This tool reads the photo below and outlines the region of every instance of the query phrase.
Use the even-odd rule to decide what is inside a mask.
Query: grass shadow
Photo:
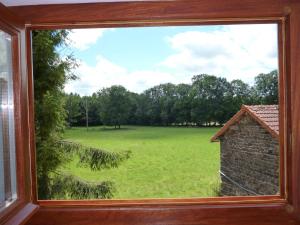
[[[112,127],[100,127],[102,128],[98,128],[98,130],[106,132],[119,131],[125,131],[132,130],[136,130],[136,128],[130,127],[131,128],[127,127],[116,128]]]

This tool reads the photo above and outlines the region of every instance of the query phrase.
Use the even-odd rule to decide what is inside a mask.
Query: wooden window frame
[[[8,223],[13,223],[19,221],[23,221],[39,207],[31,203],[31,185],[30,160],[28,140],[28,130],[27,109],[26,104],[21,104],[28,102],[27,93],[27,85],[23,83],[28,81],[24,65],[21,64],[21,48],[24,48],[24,22],[15,17],[10,13],[0,4],[0,29],[11,36],[12,60],[13,91],[14,105],[14,119],[16,162],[16,175],[17,195],[17,199],[13,201],[10,205],[4,208],[0,212],[0,222],[5,221]]]
[[[42,224],[98,224],[100,220],[105,224],[235,224],[297,224],[300,219],[300,65],[300,3],[295,0],[225,0],[196,0],[175,0],[171,1],[127,2],[76,4],[46,5],[10,7],[11,11],[25,19],[28,78],[25,88],[29,93],[25,103],[21,103],[21,109],[27,105],[29,135],[23,138],[30,151],[31,171],[31,202],[40,208],[28,223],[29,225]],[[35,169],[33,87],[30,31],[34,29],[43,29],[76,28],[146,26],[239,24],[256,23],[274,23],[278,23],[279,31],[280,112],[280,132],[281,166],[280,172],[281,180],[280,184],[281,192],[279,196],[239,197],[204,198],[194,199],[161,199],[139,200],[98,200],[76,201],[38,201],[36,195]]]
[[[285,169],[286,165],[284,152],[284,140],[280,140],[280,190],[280,194],[278,195],[263,196],[219,197],[216,199],[215,197],[207,198],[182,198],[166,199],[162,198],[158,199],[142,199],[120,200],[91,200],[87,201],[83,200],[35,200],[40,206],[57,205],[75,206],[88,204],[101,205],[112,205],[116,206],[120,205],[151,204],[165,204],[169,205],[176,204],[184,205],[191,204],[201,204],[223,202],[226,204],[230,204],[233,202],[242,201],[245,203],[252,203],[256,201],[263,202],[284,202],[287,196],[286,189]],[[106,28],[132,27],[167,26],[205,25],[210,25],[211,21],[192,19],[193,20],[183,19],[177,20],[173,19],[168,21],[164,20],[155,21],[147,20],[141,22],[133,21],[102,22],[90,24],[77,24],[79,25],[61,24],[33,25],[27,26],[27,46],[31,46],[31,32],[35,30],[69,29],[74,28]],[[272,18],[255,18],[257,19],[248,18],[242,21],[233,18],[223,19],[218,19],[214,20],[213,24],[218,24],[222,25],[227,24],[275,24],[278,26],[278,51],[279,55],[278,63],[279,67],[280,93],[284,93],[286,89],[285,78],[285,74],[282,69],[283,65],[284,65],[282,53],[284,52],[283,39],[285,34],[284,29],[286,21],[286,17],[276,17]],[[285,133],[284,126],[285,110],[286,104],[283,97],[279,99],[280,111],[280,124],[280,133]],[[30,133],[32,134],[31,141],[34,149],[35,143],[35,132],[33,129]],[[28,65],[32,65],[32,58],[31,55],[28,59]],[[32,91],[30,100],[33,107],[33,98],[34,94]],[[30,82],[33,87],[34,80],[30,79]],[[34,124],[34,120],[32,120],[30,124]]]

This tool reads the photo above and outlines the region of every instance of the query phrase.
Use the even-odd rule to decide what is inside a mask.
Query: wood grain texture
[[[31,32],[27,29],[25,33],[26,39],[25,47],[26,51],[26,55],[24,55],[24,60],[26,57],[26,68],[25,66],[27,76],[25,80],[24,79],[24,83],[26,83],[27,91],[27,103],[29,104],[26,104],[28,112],[28,122],[29,126],[27,131],[28,135],[27,144],[29,146],[30,162],[31,162],[29,171],[30,171],[31,182],[30,185],[31,196],[31,200],[35,205],[37,202],[37,194],[36,161],[36,155],[35,140],[34,107],[34,100],[33,102],[34,96],[34,87],[32,67],[32,59],[31,36]]]
[[[24,28],[25,24],[23,20],[10,10],[2,4],[0,2],[0,22],[1,20],[11,27],[14,27],[20,29]]]
[[[287,203],[271,197],[263,201],[249,202],[249,199],[237,198],[233,202],[221,203],[222,199],[214,199],[194,200],[184,199],[182,204],[175,200],[167,202],[160,200],[116,202],[86,201],[75,202],[59,201],[38,201],[41,207],[27,224],[31,225],[44,224],[92,224],[118,225],[123,224],[157,224],[161,225],[172,224],[177,225],[181,224],[206,225],[214,224],[223,225],[278,225],[293,225],[300,224],[295,219],[300,219],[300,69],[300,2],[296,0],[226,0],[190,0],[176,0],[170,1],[137,2],[82,4],[10,7],[15,14],[20,15],[26,22],[28,30],[33,29],[69,28],[78,27],[103,27],[184,25],[209,24],[280,22],[283,31],[279,39],[281,53],[279,57],[281,77],[280,93],[282,94],[280,103],[283,127],[284,137],[281,137],[284,156],[280,161],[286,164],[281,170],[283,182],[280,186],[286,188],[281,193],[281,197],[287,197]],[[31,67],[29,66],[28,72],[29,102],[25,102],[30,107],[29,116],[30,132],[28,145],[33,149],[34,137],[33,101]],[[31,55],[27,53],[27,63],[31,66]],[[31,188],[36,189],[35,185],[31,184]],[[35,159],[33,154],[30,159]],[[35,170],[33,165],[30,170]],[[27,49],[31,45],[27,43]]]
[[[54,207],[58,206],[75,207],[83,207],[88,206],[93,207],[102,206],[106,207],[108,206],[116,208],[121,207],[135,207],[146,206],[148,207],[153,206],[157,207],[172,206],[179,206],[202,205],[221,205],[226,206],[226,205],[230,206],[238,204],[242,202],[244,205],[249,204],[257,204],[280,203],[286,203],[286,200],[279,196],[226,196],[215,198],[216,197],[206,198],[188,198],[166,199],[141,199],[119,200],[115,199],[99,200],[72,200],[74,201],[66,200],[39,200],[38,204],[43,207]]]
[[[290,29],[289,27],[290,34],[289,39],[290,37],[290,46],[289,51],[291,83],[291,94],[290,98],[291,108],[291,134],[292,132],[291,141],[291,151],[292,158],[291,163],[292,171],[288,174],[292,177],[290,179],[291,181],[289,193],[292,193],[291,199],[294,212],[296,216],[300,219],[300,6],[299,1],[291,8],[292,12],[290,16]]]
[[[154,207],[138,208],[120,208],[116,209],[106,208],[101,209],[85,207],[81,208],[72,208],[68,207],[58,208],[41,208],[33,217],[27,225],[47,225],[60,224],[69,225],[67,224],[78,225],[86,224],[93,225],[99,224],[128,225],[171,225],[229,225],[237,224],[242,225],[293,225],[300,224],[290,218],[290,216],[285,212],[284,206],[280,205],[265,205],[265,207],[249,206],[240,205],[236,207],[227,207],[217,206],[213,207],[207,206],[171,207],[153,208]]]
[[[228,1],[218,0],[193,0],[189,1],[175,0],[174,1],[138,2],[104,3],[77,4],[61,5],[47,5],[27,6],[11,7],[12,11],[24,18],[27,24],[37,25],[42,24],[78,24],[93,25],[90,23],[113,22],[120,21],[120,24],[130,21],[148,21],[153,23],[156,21],[163,24],[168,24],[167,20],[199,19],[212,20],[231,18],[241,19],[244,18],[257,18],[279,17],[284,14],[284,5],[288,1],[280,0],[266,0],[262,1],[252,0],[232,0]]]
[[[5,225],[9,225],[24,224],[28,221],[33,214],[38,211],[39,206],[29,203],[28,203],[17,212],[16,215],[6,222]]]
[[[16,149],[16,162],[17,192],[17,200],[8,207],[0,211],[0,224],[8,223],[13,224],[17,224],[30,216],[37,207],[30,204],[31,196],[31,178],[29,145],[28,144],[28,128],[29,124],[28,119],[28,111],[27,102],[28,104],[27,86],[26,55],[24,55],[26,49],[25,46],[25,35],[24,37],[25,26],[24,22],[17,16],[9,10],[0,4],[0,29],[8,33],[12,36],[12,60],[13,82],[14,104],[15,135]]]
[[[282,21],[282,22],[278,24],[278,48],[279,82],[279,106],[280,104],[279,113],[279,133],[284,135],[279,135],[280,159],[280,196],[287,197],[287,181],[286,172],[287,162],[286,149],[288,149],[287,144],[287,140],[286,136],[287,130],[287,107],[288,105],[286,100],[285,93],[287,89],[287,82],[285,69],[286,67],[286,48],[285,44],[286,34],[286,21]]]

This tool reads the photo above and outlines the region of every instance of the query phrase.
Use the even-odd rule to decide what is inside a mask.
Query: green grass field
[[[103,129],[103,127],[92,127],[87,132],[85,128],[76,128],[68,129],[65,134],[65,139],[83,144],[87,146],[96,147],[109,151],[120,152],[129,150],[132,152],[131,157],[117,168],[103,170],[94,172],[87,168],[81,168],[76,166],[77,161],[75,160],[67,164],[63,170],[86,180],[95,182],[107,180],[115,182],[116,190],[114,194],[114,199],[151,198],[170,198],[193,197],[202,197],[215,196],[219,186],[219,170],[220,162],[219,143],[210,143],[209,139],[219,128],[199,128],[157,127],[123,126],[124,129],[119,130],[109,129]]]

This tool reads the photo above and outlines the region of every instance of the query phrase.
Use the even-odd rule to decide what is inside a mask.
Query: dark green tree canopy
[[[77,77],[72,73],[72,69],[76,67],[76,62],[72,56],[68,56],[64,59],[61,58],[56,49],[65,45],[69,31],[64,30],[48,31],[44,31],[32,31],[33,66],[34,86],[35,108],[36,141],[38,192],[40,198],[50,198],[49,194],[50,181],[51,183],[50,173],[55,171],[59,165],[63,162],[65,158],[58,148],[55,147],[56,142],[61,138],[65,123],[65,115],[63,92],[63,88],[66,81],[71,79],[75,79]]]
[[[104,124],[109,125],[118,126],[122,124],[141,125],[159,125],[163,126],[176,125],[196,125],[201,126],[222,125],[236,113],[240,109],[243,104],[278,104],[278,78],[277,71],[273,71],[267,74],[259,74],[255,79],[255,84],[251,86],[239,79],[228,82],[225,78],[204,74],[194,76],[192,80],[192,84],[181,84],[175,85],[170,83],[162,84],[150,88],[139,94],[131,92],[120,86],[114,86],[100,90],[97,94],[83,98],[89,98],[89,113],[95,125],[100,125]],[[76,125],[84,125],[84,121],[83,122],[77,121]],[[85,118],[84,113],[81,113],[83,118]]]
[[[278,104],[278,74],[277,70],[275,70],[267,74],[259,74],[255,79],[255,87],[256,93],[258,100],[261,104]]]
[[[81,97],[77,94],[69,93],[71,94],[67,95],[66,94],[65,105],[67,116],[67,123],[69,127],[76,125],[76,122],[81,119],[81,110],[80,105],[81,101]]]
[[[98,92],[98,95],[100,99],[100,117],[102,121],[105,125],[112,125],[116,127],[117,126],[120,128],[121,125],[126,123],[130,115],[130,110],[131,104],[129,92],[123,87],[121,86],[113,86],[109,88],[105,88]]]

